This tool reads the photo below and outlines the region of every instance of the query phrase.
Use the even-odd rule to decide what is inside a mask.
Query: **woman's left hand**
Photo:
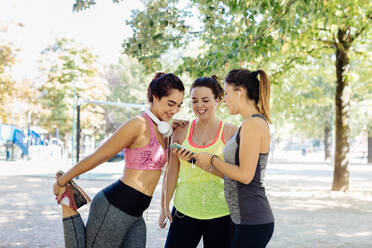
[[[179,127],[185,128],[183,127],[186,127],[189,123],[190,122],[186,120],[174,119],[171,125],[173,130],[173,131]]]
[[[213,154],[206,152],[201,152],[191,156],[196,159],[196,165],[200,167],[205,169],[209,168],[210,164],[211,156],[212,158]]]
[[[172,149],[173,154],[176,154],[177,155],[179,159],[183,160],[188,161],[192,158],[192,154],[191,152],[184,149]]]
[[[62,194],[63,194],[65,190],[65,186],[60,187],[56,181],[53,185],[53,192],[56,197],[57,203],[60,204]]]

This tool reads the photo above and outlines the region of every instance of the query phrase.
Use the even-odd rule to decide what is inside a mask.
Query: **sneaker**
[[[65,184],[66,188],[66,189],[64,193],[62,194],[61,199],[61,200],[66,197],[68,198],[70,207],[75,210],[79,209],[80,207],[90,202],[91,200],[87,194],[72,180]],[[62,171],[58,171],[56,174],[56,179],[57,179],[65,173]]]

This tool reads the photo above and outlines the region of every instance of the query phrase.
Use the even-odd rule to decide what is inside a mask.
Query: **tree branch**
[[[297,0],[290,0],[287,4],[285,8],[285,12],[284,10],[283,15],[287,14],[290,8]]]
[[[325,28],[316,28],[317,30],[326,31],[330,33],[332,33],[332,31],[331,30],[324,27]]]
[[[361,28],[358,32],[355,32],[357,33],[353,36],[350,35],[350,38],[347,40],[351,43],[350,44],[356,39],[366,30],[369,25],[369,23],[366,24],[366,25]]]
[[[328,45],[330,47],[335,47],[336,46],[336,42],[335,41],[331,41],[327,40],[317,39],[317,41],[321,42]]]

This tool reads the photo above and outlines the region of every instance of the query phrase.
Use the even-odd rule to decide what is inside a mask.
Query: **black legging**
[[[168,232],[165,248],[192,248],[196,247],[200,241],[201,237],[203,237],[203,248],[229,248],[231,242],[233,231],[233,224],[229,215],[218,218],[205,220],[196,219],[185,215],[173,208],[172,213],[173,219]]]
[[[274,228],[274,223],[268,223],[270,224],[254,225],[235,225],[234,230],[234,235],[232,243],[231,248],[265,248],[272,236]]]

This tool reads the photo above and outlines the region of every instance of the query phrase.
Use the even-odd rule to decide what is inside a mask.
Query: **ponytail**
[[[264,116],[269,123],[271,123],[270,112],[270,83],[268,78],[266,74],[263,70],[251,71],[244,69],[234,69],[229,72],[225,79],[225,83],[232,84],[239,87],[244,87],[247,91],[247,95],[248,99],[254,100],[260,114]]]
[[[266,74],[263,70],[256,70],[260,77],[259,80],[259,99],[257,104],[260,114],[261,114],[266,118],[269,123],[271,123],[270,114],[270,98],[271,94],[270,89],[270,83],[268,78]]]

